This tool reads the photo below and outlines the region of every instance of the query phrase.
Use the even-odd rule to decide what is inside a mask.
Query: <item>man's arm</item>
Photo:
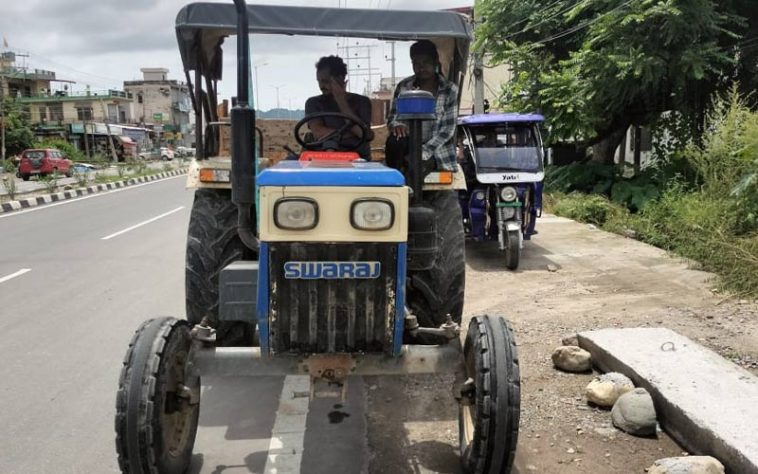
[[[399,95],[404,86],[404,84],[408,79],[400,81],[396,87],[393,96],[387,120],[387,123],[390,133],[398,137],[402,137],[407,136],[407,126],[403,123],[397,120],[397,114],[396,103]]]
[[[313,119],[308,122],[308,126],[315,138],[319,140],[333,132],[333,130],[325,125],[322,119]],[[311,97],[306,101],[305,108],[305,114],[306,116],[317,113],[322,112],[321,108],[318,103],[318,97]]]
[[[457,118],[458,93],[457,88],[454,84],[449,83],[450,87],[443,108],[443,112],[435,124],[433,135],[422,147],[422,155],[423,159],[428,159],[436,154],[438,150],[452,139],[455,133]]]

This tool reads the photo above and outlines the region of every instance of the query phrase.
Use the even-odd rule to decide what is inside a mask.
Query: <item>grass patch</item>
[[[546,182],[547,188],[546,209],[558,215],[595,225],[609,231],[627,235],[699,263],[701,269],[720,275],[722,288],[742,296],[758,298],[758,112],[751,111],[734,92],[728,96],[715,101],[708,119],[707,133],[700,146],[691,144],[671,158],[667,168],[679,170],[662,174],[654,169],[636,180],[626,180],[611,168],[589,167],[583,170],[576,167],[554,172]],[[564,190],[584,190],[565,194]]]

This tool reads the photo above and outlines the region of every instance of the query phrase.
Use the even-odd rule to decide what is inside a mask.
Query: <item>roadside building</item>
[[[168,79],[168,68],[142,68],[143,80],[124,81],[124,88],[135,100],[134,110],[137,123],[154,130],[157,138],[161,144],[190,146],[192,141],[190,135],[192,131],[190,124],[191,101],[187,85],[176,80]]]
[[[58,138],[66,140],[90,155],[99,154],[110,157],[111,135],[119,160],[136,154],[136,145],[142,143],[150,147],[150,131],[143,128],[127,126],[135,125],[132,96],[127,92],[115,89],[103,90],[91,90],[88,85],[84,90],[74,91],[74,81],[58,78],[55,72],[18,66],[16,62],[17,54],[11,51],[0,52],[0,96],[11,98],[21,104],[37,138]],[[122,134],[125,129],[139,129],[130,134]],[[141,141],[135,140],[136,135]]]

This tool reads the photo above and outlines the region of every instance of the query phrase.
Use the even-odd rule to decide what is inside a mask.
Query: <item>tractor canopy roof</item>
[[[458,125],[483,125],[500,124],[512,122],[544,122],[544,116],[537,114],[503,113],[494,113],[490,114],[480,114],[461,116],[458,119]]]
[[[465,67],[472,31],[469,20],[464,15],[451,11],[420,11],[281,6],[273,5],[248,5],[249,32],[257,34],[267,33],[272,34],[349,37],[405,41],[428,39],[434,41],[438,48],[441,62],[449,77],[456,78]],[[220,79],[222,68],[221,45],[226,37],[236,34],[237,17],[235,6],[230,3],[194,3],[184,6],[177,15],[175,26],[181,55],[185,71],[200,69],[203,75],[210,79]]]

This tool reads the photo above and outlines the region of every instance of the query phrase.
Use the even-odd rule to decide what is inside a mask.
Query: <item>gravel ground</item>
[[[658,458],[681,455],[683,450],[661,430],[655,438],[636,438],[613,428],[609,411],[588,406],[582,394],[594,374],[566,374],[553,369],[550,356],[564,336],[585,330],[613,327],[666,327],[687,336],[758,375],[758,306],[753,301],[741,300],[714,292],[714,275],[688,268],[686,263],[648,245],[558,217],[546,216],[538,221],[539,234],[525,244],[521,268],[516,272],[507,272],[494,244],[467,243],[467,275],[464,323],[475,314],[500,314],[513,322],[521,360],[522,393],[520,434],[515,472],[562,473],[642,473]],[[451,380],[438,376],[422,378],[375,378],[367,380],[369,399],[369,443],[372,453],[369,471],[375,473],[459,472],[457,410],[450,394]]]

